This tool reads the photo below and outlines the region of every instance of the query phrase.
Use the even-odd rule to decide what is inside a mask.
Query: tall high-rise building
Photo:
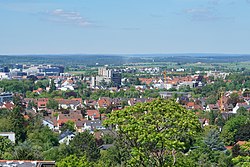
[[[92,86],[95,86],[100,84],[100,82],[105,81],[107,83],[108,83],[112,82],[114,86],[120,86],[121,84],[121,74],[117,72],[116,73],[113,69],[109,69],[106,67],[102,67],[98,68],[98,75],[96,77],[92,77]]]

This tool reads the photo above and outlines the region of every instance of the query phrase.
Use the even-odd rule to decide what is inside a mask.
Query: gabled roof
[[[86,120],[82,120],[80,121],[76,121],[76,127],[79,128],[84,127],[84,124],[88,121]]]
[[[12,110],[14,107],[15,106],[13,102],[4,102],[2,106],[4,108],[9,109],[7,110]]]
[[[96,100],[85,100],[84,103],[85,105],[90,106],[94,106],[98,103],[97,102]]]
[[[94,119],[99,119],[100,118],[100,114],[98,110],[86,110],[86,112],[87,116],[92,117],[96,118]]]
[[[197,110],[203,110],[203,107],[201,105],[195,104],[194,109]]]
[[[68,114],[59,114],[57,118],[57,123],[60,125],[69,121],[71,121],[75,122],[83,119],[82,114],[80,114],[76,112],[71,112]]]
[[[48,119],[43,119],[44,122],[54,125],[53,121],[52,121]]]
[[[111,99],[109,98],[103,97],[98,100],[98,105],[101,107],[106,107],[110,105],[111,105]]]
[[[49,98],[39,98],[38,97],[37,102],[48,102]]]
[[[61,140],[66,137],[68,136],[75,135],[72,131],[66,130],[66,131],[60,134],[59,139],[60,140]]]
[[[74,106],[81,104],[81,100],[77,99],[55,99],[58,103],[62,105],[62,104],[69,105],[76,105]]]
[[[237,145],[241,146],[247,143],[247,141],[239,141],[232,146],[226,146],[227,149],[230,150],[234,147],[233,146]]]
[[[102,150],[106,150],[115,145],[112,144],[104,144],[98,147]]]
[[[194,107],[195,105],[195,103],[193,102],[189,102],[185,105],[189,107]]]
[[[33,90],[33,93],[40,93],[44,90],[41,88],[36,89],[38,90]]]
[[[140,78],[138,79],[142,82],[140,83],[146,83],[144,84],[151,85],[149,84],[153,83],[154,79],[152,78]]]
[[[219,109],[219,106],[216,104],[208,104],[208,107],[211,109]]]
[[[237,144],[241,146],[242,145],[243,145],[248,141],[238,141],[235,145]]]
[[[91,121],[87,121],[86,120],[85,125],[90,127],[92,131],[93,130],[98,129],[98,128],[103,127],[102,122],[101,120],[89,120]]]

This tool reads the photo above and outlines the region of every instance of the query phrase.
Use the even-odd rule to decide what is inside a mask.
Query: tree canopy
[[[248,133],[248,131],[245,133],[246,132],[241,130],[246,129],[245,127],[249,127],[250,121],[248,117],[244,116],[237,116],[228,120],[222,130],[221,134],[221,138],[223,142],[227,145],[231,145],[233,144],[239,140],[245,140],[250,138],[250,136],[245,137],[246,133],[248,135],[250,135],[250,133]],[[242,134],[243,133],[245,134]]]
[[[78,157],[81,156],[85,156],[86,154],[87,159],[91,161],[93,160],[97,160],[100,156],[100,151],[96,144],[95,139],[94,141],[94,136],[87,131],[85,131],[85,132],[77,134],[70,142],[70,147]]]
[[[109,117],[105,122],[106,126],[112,126],[117,128],[118,140],[125,149],[128,154],[126,163],[132,166],[163,166],[175,164],[176,159],[175,158],[176,153],[190,147],[192,141],[201,127],[194,113],[183,108],[182,106],[171,100],[166,100],[159,99],[146,103],[139,103],[135,106],[112,112]]]

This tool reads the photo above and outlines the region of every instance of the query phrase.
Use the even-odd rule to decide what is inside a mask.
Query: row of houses
[[[162,89],[164,88],[167,89],[173,88],[178,89],[184,86],[188,86],[191,88],[197,87],[201,87],[204,85],[203,81],[202,81],[204,77],[200,75],[191,75],[193,76],[188,76],[182,77],[178,76],[174,77],[169,77],[169,76],[163,79],[161,78],[139,78],[139,79],[141,83],[149,86],[149,85],[153,87],[153,88]]]
[[[46,98],[40,98],[36,99],[34,98],[24,98],[24,102],[27,108],[28,108],[31,103],[35,104],[37,108],[38,111],[45,110],[47,110],[47,105],[49,101],[49,100],[53,100],[57,102],[58,104],[58,109],[67,109],[76,110],[83,107],[82,103],[82,99],[80,98],[65,99],[59,98],[52,99]],[[35,110],[36,110],[36,108],[32,108]]]

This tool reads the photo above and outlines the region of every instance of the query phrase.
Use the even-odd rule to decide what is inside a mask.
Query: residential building
[[[86,110],[86,115],[87,119],[93,120],[100,119],[100,115],[101,116],[98,110]]]
[[[13,132],[0,132],[0,136],[7,137],[11,142],[15,143],[15,133]]]
[[[0,103],[3,102],[7,102],[12,101],[13,97],[13,94],[12,93],[4,92],[2,93],[0,93]]]
[[[39,111],[44,110],[48,109],[46,107],[49,100],[48,98],[39,98],[37,101],[37,107]]]
[[[75,137],[75,134],[72,132],[68,130],[60,134],[59,138],[59,142],[60,144],[65,143],[67,145],[69,145],[70,141]]]
[[[55,167],[56,165],[55,166],[55,161],[40,161],[24,160],[0,160],[0,166],[3,167]]]
[[[93,120],[89,121],[86,121],[83,128],[85,130],[91,131],[89,132],[92,133],[96,130],[100,130],[107,129],[102,125],[102,121],[100,120]]]
[[[15,106],[13,102],[11,100],[10,102],[6,102],[0,103],[0,108],[9,109],[7,110],[12,110],[14,107]]]
[[[45,126],[49,127],[49,129],[54,130],[55,128],[54,123],[50,120],[47,119],[45,120],[46,119],[42,120],[42,124]]]

